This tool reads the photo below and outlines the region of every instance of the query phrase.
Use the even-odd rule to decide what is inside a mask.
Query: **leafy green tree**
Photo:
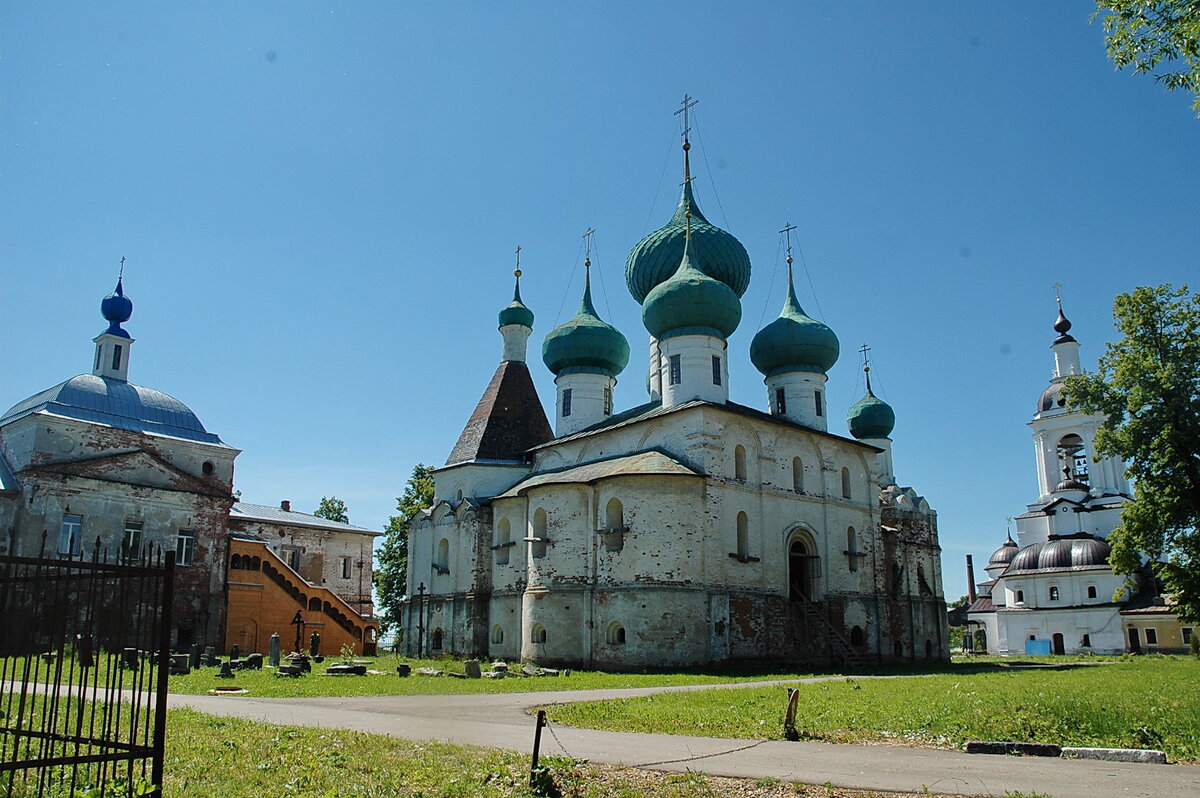
[[[1102,14],[1108,56],[1120,70],[1132,66],[1135,73],[1153,72],[1159,64],[1168,64],[1171,70],[1155,74],[1155,79],[1169,90],[1181,89],[1192,92],[1195,97],[1192,108],[1200,117],[1200,0],[1098,0],[1094,17]]]
[[[380,608],[381,631],[386,633],[398,624],[400,601],[405,594],[408,554],[408,540],[411,521],[418,511],[432,506],[434,487],[433,468],[423,464],[417,464],[405,486],[403,493],[397,500],[397,515],[391,516],[384,530],[383,541],[376,553],[376,567],[374,571],[374,585]]]
[[[335,496],[333,497],[322,497],[318,507],[314,513],[315,516],[342,523],[349,523],[348,510],[347,506],[344,501]]]
[[[1134,500],[1125,504],[1120,523],[1107,538],[1112,548],[1111,563],[1119,574],[1134,575],[1147,556],[1171,593],[1175,595],[1181,617],[1200,622],[1200,374],[1200,296],[1190,294],[1186,285],[1176,290],[1170,285],[1140,287],[1115,299],[1114,319],[1123,339],[1108,346],[1096,374],[1068,377],[1063,392],[1071,407],[1106,417],[1094,440],[1099,455],[1122,457],[1134,482]]]

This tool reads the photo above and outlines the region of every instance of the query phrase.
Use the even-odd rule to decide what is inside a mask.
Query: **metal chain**
[[[628,769],[649,767],[653,766],[686,762],[715,757],[751,749],[769,741],[765,740],[758,740],[752,743],[743,746],[721,751],[674,759],[638,763],[624,766]],[[545,726],[560,749],[566,756],[577,761],[588,761],[570,753],[558,737],[553,726],[548,718],[545,719]]]

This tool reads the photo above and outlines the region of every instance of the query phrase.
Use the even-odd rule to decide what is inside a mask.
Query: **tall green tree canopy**
[[[347,506],[344,501],[334,495],[333,497],[322,497],[318,507],[313,515],[329,520],[344,523],[349,523],[348,510]]]
[[[1182,89],[1194,94],[1193,110],[1200,116],[1200,0],[1097,0],[1097,15],[1102,15],[1108,55],[1120,70],[1132,66],[1135,73],[1150,73],[1169,90]],[[1161,63],[1167,65],[1167,71],[1155,72]]]
[[[1071,407],[1107,417],[1094,440],[1099,455],[1123,457],[1134,480],[1134,499],[1126,504],[1119,524],[1109,536],[1114,570],[1132,575],[1147,557],[1155,561],[1166,586],[1176,597],[1181,617],[1200,622],[1200,460],[1200,296],[1189,294],[1187,286],[1140,287],[1115,299],[1114,320],[1124,338],[1108,346],[1097,373],[1067,378],[1063,392]]]
[[[433,467],[422,464],[417,464],[405,486],[403,493],[397,500],[397,515],[391,516],[384,530],[383,541],[376,553],[377,564],[374,573],[374,586],[379,601],[381,629],[385,634],[398,624],[400,601],[405,594],[408,556],[408,540],[411,522],[416,513],[432,505],[434,489]]]

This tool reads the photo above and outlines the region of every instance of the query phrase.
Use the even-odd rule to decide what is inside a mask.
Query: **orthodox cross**
[[[514,272],[515,276],[520,277],[521,275],[520,262],[520,253],[522,248],[519,244],[515,249],[516,263],[515,270]]]
[[[590,252],[591,250],[593,237],[596,231],[592,228],[589,227],[582,237],[585,241],[586,252],[585,259],[590,265]]]
[[[123,277],[123,266],[126,259],[123,255],[120,261],[119,276],[119,282]]]
[[[699,101],[685,93],[680,109],[674,112],[674,115],[683,114],[683,130],[682,135],[685,142],[689,139],[690,128],[689,121],[689,110],[696,105]]]
[[[1061,289],[1063,285],[1061,282],[1055,282],[1052,287],[1054,288],[1057,300],[1061,303]]]
[[[865,371],[869,369],[869,352],[871,348],[868,344],[864,343],[858,350],[862,357]]]
[[[787,223],[784,228],[779,231],[779,233],[785,235],[787,250],[787,254],[790,262],[792,249],[791,236],[791,232],[798,228],[791,223]]]

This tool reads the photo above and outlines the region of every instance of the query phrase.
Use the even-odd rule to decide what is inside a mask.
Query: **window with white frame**
[[[340,558],[340,570],[342,579],[350,579],[352,576],[352,569],[353,567],[352,558],[348,556],[344,556]]]
[[[62,519],[59,548],[59,553],[64,556],[77,556],[80,551],[80,544],[82,532],[82,516],[73,514],[64,514]]]
[[[126,522],[123,535],[122,544],[122,558],[127,561],[135,561],[140,558],[142,543],[143,524],[140,522]]]
[[[195,531],[188,529],[180,529],[177,534],[176,557],[176,564],[182,566],[189,566],[193,564],[195,545]]]

